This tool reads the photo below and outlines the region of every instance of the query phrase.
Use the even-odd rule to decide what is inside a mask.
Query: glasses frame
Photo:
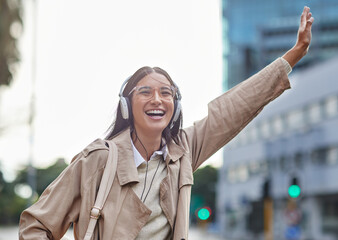
[[[174,86],[170,85],[171,86],[159,87],[153,87],[145,85],[143,86],[136,86],[128,93],[128,97],[129,96],[134,92],[138,93],[136,92],[140,89],[143,88],[151,90],[151,96],[147,97],[143,96],[145,100],[148,100],[154,97],[154,93],[156,89],[158,93],[158,95],[161,99],[168,100],[172,100],[177,99],[177,96],[178,88]],[[163,97],[161,93],[160,89],[164,89],[162,88],[168,88],[172,91],[172,95],[170,98],[170,99],[167,97]],[[137,95],[141,95],[140,93]]]

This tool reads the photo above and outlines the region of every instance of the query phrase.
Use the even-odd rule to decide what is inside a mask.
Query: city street
[[[221,238],[216,236],[212,234],[209,234],[201,229],[193,227],[194,228],[190,228],[189,237],[189,239],[196,240],[220,240]],[[18,238],[18,227],[0,227],[0,240],[17,240]],[[66,235],[67,238],[68,236],[68,239],[73,239],[72,237],[72,233],[70,230]]]

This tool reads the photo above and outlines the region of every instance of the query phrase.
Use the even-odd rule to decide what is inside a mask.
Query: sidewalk
[[[189,230],[189,239],[196,240],[220,240],[221,238],[213,234],[208,233],[205,231],[199,228],[195,227],[191,227]],[[0,240],[17,240],[18,238],[18,229],[17,225],[12,227],[0,227]],[[68,231],[66,235],[65,236],[70,238],[68,239],[73,239],[72,236],[72,231]]]
[[[1,226],[0,229],[0,240],[18,240],[18,226],[4,227]],[[72,231],[68,231],[65,236],[71,238],[69,239],[73,239]]]

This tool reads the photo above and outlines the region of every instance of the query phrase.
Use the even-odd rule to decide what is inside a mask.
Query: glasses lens
[[[137,86],[130,92],[135,91],[136,95],[144,99],[149,99],[153,97],[155,92],[156,91],[161,98],[167,100],[171,100],[174,98],[175,94],[175,88],[171,86],[169,87],[162,87],[158,89],[157,88],[153,88],[149,86]]]
[[[174,96],[174,89],[170,87],[161,87],[160,92],[161,97],[164,99],[172,99]]]

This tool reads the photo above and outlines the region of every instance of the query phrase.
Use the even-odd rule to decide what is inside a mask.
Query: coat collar
[[[187,152],[188,151],[184,150],[180,145],[176,144],[174,140],[171,140],[167,146],[168,146],[168,153],[167,160],[175,162],[183,156],[183,154]]]
[[[129,183],[134,182],[136,183],[139,182],[137,169],[135,165],[134,156],[132,147],[131,143],[130,128],[125,129],[127,130],[122,131],[119,135],[115,136],[112,140],[116,145],[118,149],[118,155],[117,174],[120,185],[122,186]],[[172,139],[168,145],[168,153],[166,159],[167,165],[171,161],[175,162],[176,161],[183,156],[186,151],[179,145],[177,145]]]

